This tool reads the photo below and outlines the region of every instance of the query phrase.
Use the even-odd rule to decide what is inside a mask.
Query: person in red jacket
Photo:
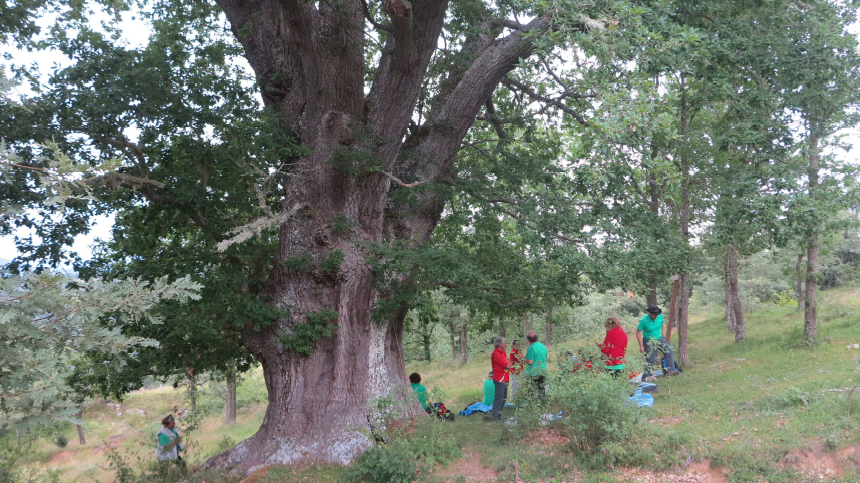
[[[509,370],[511,366],[506,351],[507,346],[503,337],[496,337],[493,342],[495,349],[491,355],[491,362],[493,373],[493,378],[495,389],[495,394],[492,408],[491,421],[496,421],[501,422],[501,414],[506,401],[508,385],[510,379]]]
[[[605,358],[605,370],[615,377],[619,375],[625,366],[625,362],[624,358],[628,341],[628,336],[621,327],[619,319],[615,317],[610,317],[605,320],[606,336],[604,342],[598,345]]]
[[[511,366],[510,373],[509,395],[512,399],[516,399],[516,390],[519,385],[520,379],[520,374],[523,372],[525,355],[520,349],[519,340],[513,339],[511,346],[511,351],[509,357],[509,362]]]

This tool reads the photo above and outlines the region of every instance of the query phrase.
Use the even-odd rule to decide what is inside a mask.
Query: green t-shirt
[[[483,399],[482,403],[488,406],[492,406],[493,404],[495,393],[495,385],[493,379],[488,379],[484,381],[483,388]]]
[[[661,331],[664,320],[662,314],[658,315],[653,321],[647,314],[641,318],[638,325],[637,330],[641,330],[645,339],[652,340],[659,340],[662,336],[662,331]]]
[[[413,390],[417,395],[420,403],[421,403],[423,409],[427,410],[427,391],[425,387],[420,384],[412,383],[411,386]]]
[[[538,341],[529,346],[526,354],[525,359],[534,361],[529,365],[525,367],[525,374],[528,376],[540,376],[546,373],[547,347]]]
[[[170,438],[166,435],[162,433],[160,433],[157,435],[159,443],[162,446],[168,445],[170,442]],[[174,429],[169,430],[174,434],[175,438],[176,436],[177,438],[178,434]]]

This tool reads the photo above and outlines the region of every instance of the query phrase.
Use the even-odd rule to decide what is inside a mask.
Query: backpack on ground
[[[428,405],[427,412],[432,415],[434,415],[439,419],[447,421],[454,421],[455,417],[453,413],[448,410],[443,403],[439,402],[435,402]]]

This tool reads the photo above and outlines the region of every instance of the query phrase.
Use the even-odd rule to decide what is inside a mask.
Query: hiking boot
[[[680,372],[676,370],[673,369],[666,372],[666,374],[672,376],[676,376],[680,374]]]

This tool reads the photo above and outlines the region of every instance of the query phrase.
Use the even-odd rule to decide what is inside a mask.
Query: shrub
[[[406,482],[413,481],[418,473],[427,472],[438,464],[443,466],[461,455],[460,445],[449,432],[450,423],[431,417],[420,417],[415,422],[405,426],[389,419],[379,426],[387,429],[374,431],[373,437],[378,441],[386,442],[367,451],[356,460],[353,467],[346,475],[347,482]],[[375,413],[389,417],[395,414],[392,410],[393,400],[387,396],[371,403]]]
[[[389,445],[375,447],[365,452],[357,458],[352,469],[348,473],[347,477],[349,481],[358,482],[387,483],[409,483],[416,477],[416,467],[405,450],[401,447]]]
[[[60,434],[56,436],[55,441],[56,446],[60,448],[64,448],[68,445],[69,441],[69,439],[66,435],[62,434]]]

